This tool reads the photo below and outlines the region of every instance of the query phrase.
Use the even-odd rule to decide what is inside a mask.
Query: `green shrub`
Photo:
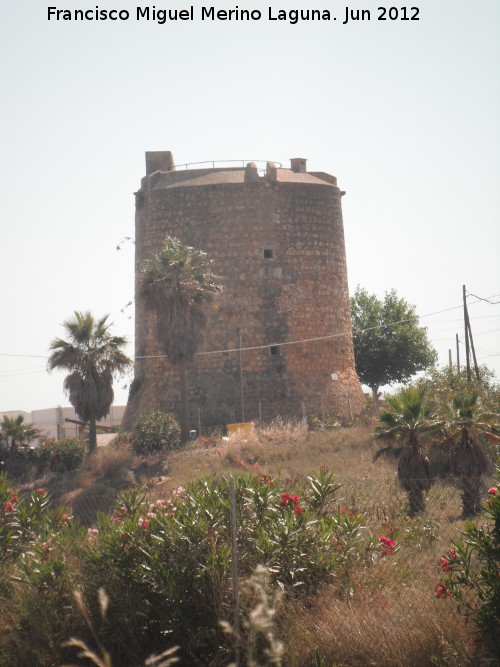
[[[5,559],[13,559],[26,551],[26,547],[40,537],[45,538],[56,525],[59,520],[50,510],[50,497],[46,490],[42,487],[32,490],[29,495],[22,496],[12,485],[6,473],[0,473],[0,564]]]
[[[466,522],[462,540],[453,541],[451,549],[439,559],[438,566],[446,573],[441,582],[436,586],[435,593],[438,598],[454,598],[462,611],[472,618],[498,658],[500,658],[500,468],[497,468],[496,475],[497,486],[488,489],[488,497],[483,509],[483,518],[479,524],[472,521]]]
[[[154,500],[137,488],[122,494],[111,517],[102,517],[88,554],[89,561],[84,568],[90,578],[90,588],[95,589],[104,586],[109,596],[109,617],[113,619],[112,632],[105,640],[117,664],[122,664],[133,655],[138,662],[147,650],[164,650],[160,638],[168,638],[169,645],[181,646],[182,665],[227,665],[231,659],[229,643],[219,624],[219,620],[232,618],[232,563],[230,533],[230,507],[229,480],[210,477],[174,491],[168,497]],[[241,476],[236,481],[239,569],[240,578],[248,578],[259,564],[265,565],[272,583],[290,596],[309,596],[335,575],[336,586],[343,587],[354,564],[365,557],[371,541],[363,535],[363,516],[342,510],[326,514],[325,510],[339,486],[332,482],[331,472],[310,476],[310,484],[299,494],[267,476]],[[253,600],[242,597],[242,615],[249,613]]]
[[[69,439],[61,440],[49,439],[40,445],[34,452],[37,461],[39,473],[49,470],[53,472],[63,472],[75,469],[83,462],[87,451],[86,444],[76,439]]]
[[[136,425],[134,433],[133,444],[134,453],[138,455],[143,455],[161,451],[174,449],[180,445],[180,428],[175,418],[171,414],[157,411],[150,414],[141,416]]]

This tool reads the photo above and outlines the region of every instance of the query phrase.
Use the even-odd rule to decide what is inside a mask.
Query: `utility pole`
[[[459,341],[458,332],[456,335],[456,345],[457,365],[457,372],[460,373],[460,356],[459,345]]]
[[[466,360],[466,364],[467,382],[470,383],[471,379],[470,356],[469,339],[469,335],[467,323],[468,318],[466,298],[466,287],[467,286],[463,285],[463,300],[464,320],[465,338]]]
[[[473,358],[476,377],[479,381],[480,376],[473,340],[470,322],[466,300],[466,292],[465,285],[463,285],[464,313],[464,318],[466,341],[467,367],[467,380],[469,383],[471,379],[470,358],[470,351],[471,349]]]
[[[448,351],[449,362],[449,366],[450,372],[452,369],[452,365],[453,367],[452,360],[452,352],[450,348]]]
[[[238,342],[238,356],[239,366],[240,386],[241,408],[241,412],[242,416],[241,421],[245,423],[245,417],[244,394],[243,378],[242,355],[242,350],[241,352],[242,345],[242,341],[241,330],[239,326],[237,330]]]

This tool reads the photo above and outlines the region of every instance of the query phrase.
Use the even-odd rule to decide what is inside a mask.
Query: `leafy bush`
[[[93,589],[105,586],[110,600],[109,614],[113,621],[114,636],[110,635],[115,661],[126,660],[132,650],[137,651],[137,660],[148,650],[162,650],[157,638],[167,637],[171,645],[180,645],[183,663],[191,665],[229,664],[231,655],[218,620],[232,618],[230,515],[229,480],[210,477],[174,491],[169,497],[153,500],[138,488],[122,494],[111,517],[103,517],[92,539],[86,571]],[[236,480],[239,569],[240,577],[248,578],[259,564],[263,564],[269,573],[271,582],[290,596],[308,596],[335,574],[337,585],[342,586],[354,564],[364,559],[372,544],[363,534],[363,517],[351,511],[325,511],[339,486],[333,483],[331,473],[311,474],[309,486],[299,495],[267,476],[242,476]],[[242,596],[243,613],[249,612],[253,601]],[[135,609],[132,622],[129,609]]]
[[[446,573],[441,582],[436,586],[435,593],[438,598],[452,597],[458,602],[459,608],[472,618],[486,639],[490,642],[498,658],[500,658],[500,490],[500,469],[497,469],[496,477],[497,485],[488,489],[488,498],[483,509],[486,520],[479,525],[471,521],[466,522],[462,540],[453,541],[451,549],[439,559],[438,566]]]
[[[40,473],[48,469],[53,472],[63,472],[76,469],[83,461],[85,457],[87,449],[85,443],[75,439],[66,439],[62,440],[48,439],[36,449],[34,453],[38,464],[38,468]]]
[[[136,425],[134,433],[133,444],[134,453],[138,455],[143,455],[155,452],[174,449],[180,445],[180,427],[173,415],[168,413],[157,411],[150,414],[141,416]]]
[[[0,473],[0,564],[5,559],[12,559],[25,552],[27,546],[40,537],[46,537],[55,526],[58,520],[54,514],[49,511],[50,499],[46,489],[40,487],[31,491],[29,495],[24,497],[12,486],[8,476],[4,473]]]

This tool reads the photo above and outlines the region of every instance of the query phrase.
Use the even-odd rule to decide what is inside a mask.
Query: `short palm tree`
[[[63,322],[63,326],[67,333],[68,339],[55,338],[50,345],[51,352],[48,362],[48,370],[61,369],[70,371],[64,381],[64,388],[76,412],[82,420],[89,423],[89,451],[93,452],[97,446],[96,431],[96,421],[107,415],[114,399],[113,384],[113,377],[124,372],[132,363],[122,350],[127,342],[125,338],[111,335],[110,330],[111,325],[108,321],[109,314],[96,320],[90,312],[74,311],[74,317]]]
[[[488,436],[498,422],[498,415],[484,411],[480,403],[479,392],[475,389],[457,395],[453,397],[445,415],[445,430],[454,440],[456,444],[452,454],[452,471],[459,478],[462,490],[462,507],[464,517],[469,517],[479,512],[481,508],[482,484],[482,476],[487,470],[489,466],[489,460],[487,454],[480,441],[481,434]]]
[[[399,451],[398,470],[398,477],[401,485],[408,495],[410,510],[410,514],[413,515],[425,509],[424,492],[430,488],[431,482],[428,459],[421,447],[420,436],[437,428],[437,422],[433,420],[430,410],[425,403],[425,388],[411,386],[401,389],[396,395],[386,398],[389,407],[381,412],[379,416],[380,425],[376,426],[375,433],[377,439],[401,443],[402,446]],[[378,452],[375,458],[393,447],[389,446]]]
[[[34,439],[41,436],[41,432],[31,423],[25,423],[23,414],[16,417],[8,417],[6,414],[0,424],[0,442],[4,445],[11,456],[15,456],[21,447],[25,447]]]
[[[167,237],[161,250],[143,264],[140,275],[141,285],[150,307],[154,308],[156,315],[158,340],[162,349],[171,363],[179,368],[182,412],[181,419],[181,437],[184,442],[189,439],[189,413],[187,376],[186,367],[192,360],[202,340],[204,329],[207,323],[207,305],[212,303],[215,297],[222,289],[219,276],[214,273],[211,259],[203,252],[182,244],[177,238]]]

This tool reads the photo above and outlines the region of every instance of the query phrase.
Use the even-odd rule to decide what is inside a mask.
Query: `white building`
[[[25,423],[32,424],[42,432],[44,438],[52,438],[59,439],[80,437],[81,429],[78,424],[66,421],[68,419],[78,421],[80,420],[73,407],[59,407],[36,410],[28,412],[22,410],[14,411],[0,412],[0,422],[5,415],[12,419],[22,414]],[[99,420],[98,425],[111,426],[120,424],[125,410],[125,406],[111,406],[109,414],[103,419]]]

